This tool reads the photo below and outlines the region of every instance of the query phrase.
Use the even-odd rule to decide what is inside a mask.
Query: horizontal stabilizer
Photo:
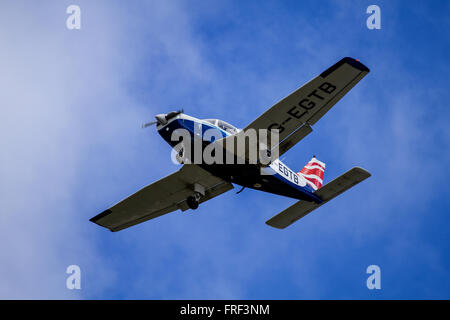
[[[306,215],[337,196],[342,193],[371,176],[369,172],[364,169],[357,167],[355,167],[335,179],[316,191],[315,194],[319,196],[323,201],[322,203],[318,204],[313,202],[303,201],[299,201],[293,205],[267,221],[266,224],[273,227],[281,229],[285,228]]]

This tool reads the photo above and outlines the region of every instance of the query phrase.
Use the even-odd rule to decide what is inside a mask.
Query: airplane
[[[249,188],[297,199],[296,203],[266,221],[267,226],[283,229],[372,175],[363,168],[355,167],[323,186],[325,164],[314,156],[300,172],[293,171],[278,158],[312,132],[312,126],[353,87],[371,71],[357,59],[345,57],[324,71],[319,75],[277,103],[241,130],[219,119],[198,119],[188,115],[182,110],[155,115],[156,121],[145,124],[144,128],[155,124],[158,134],[175,149],[178,142],[171,139],[173,133],[178,129],[184,129],[191,133],[193,139],[202,140],[202,149],[209,145],[222,148],[226,154],[234,154],[237,148],[228,148],[228,142],[252,130],[277,130],[279,143],[273,146],[265,140],[266,152],[270,156],[273,150],[279,157],[270,159],[269,164],[251,163],[246,158],[242,164],[214,163],[210,164],[189,162],[189,154],[183,156],[183,148],[179,154],[185,162],[181,169],[147,186],[108,209],[93,217],[90,221],[115,232],[177,210],[196,210],[200,204],[233,189],[233,184],[240,185],[242,189]],[[202,133],[210,129],[217,130],[222,135],[218,140],[206,139],[194,131],[197,127]]]

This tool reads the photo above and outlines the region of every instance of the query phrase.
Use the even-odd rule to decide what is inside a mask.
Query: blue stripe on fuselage
[[[307,197],[316,202],[320,203],[323,201],[313,193],[314,189],[307,184],[305,186],[301,186],[294,183],[287,179],[279,173],[274,173],[273,177],[282,181],[286,184],[307,196]]]
[[[209,123],[201,122],[196,122],[192,120],[184,119],[175,119],[157,132],[164,138],[164,140],[174,147],[179,141],[171,141],[171,136],[173,131],[177,129],[184,129],[189,131],[192,136],[197,133],[195,129],[195,125],[201,125],[201,132],[202,138],[206,131],[211,129],[218,130],[221,134],[223,139],[230,134],[220,128]]]

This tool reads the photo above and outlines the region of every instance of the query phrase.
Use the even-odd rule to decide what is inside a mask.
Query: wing
[[[315,194],[319,196],[323,201],[322,203],[318,204],[313,202],[303,201],[299,201],[290,207],[268,220],[266,224],[276,228],[283,229],[290,225],[327,202],[359,183],[371,176],[369,172],[359,167],[355,167],[345,173],[324,186],[316,191]]]
[[[201,198],[199,202],[204,202],[229,190],[233,189],[233,185],[213,175],[196,165],[185,165],[178,171],[145,187],[107,210],[89,220],[112,231],[118,231],[148,220],[179,209],[183,211],[187,210],[186,198],[194,194],[194,190],[204,194]]]
[[[288,96],[277,103],[256,119],[238,134],[245,134],[246,130],[253,129],[257,130],[262,129],[278,129],[280,143],[278,152],[280,156],[301,140],[313,130],[309,127],[313,125],[334,105],[370,71],[367,67],[358,61],[352,58],[346,57],[341,60],[323,72],[318,76]],[[268,139],[268,143],[269,150],[277,146],[270,146],[270,139]]]

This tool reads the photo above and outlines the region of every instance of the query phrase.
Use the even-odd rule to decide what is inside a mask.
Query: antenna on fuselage
[[[237,192],[235,193],[237,194],[241,193],[246,187],[245,186],[241,186],[243,187]]]

